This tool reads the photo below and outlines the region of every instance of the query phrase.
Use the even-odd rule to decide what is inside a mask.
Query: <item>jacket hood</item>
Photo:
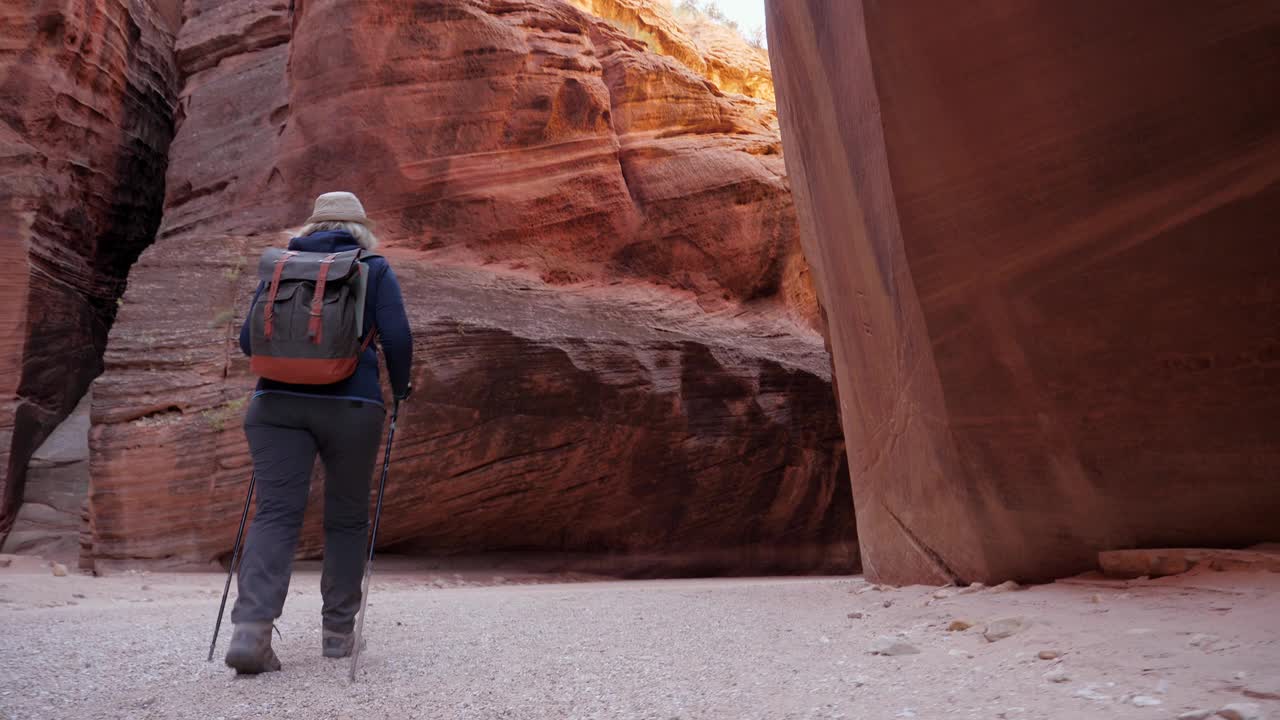
[[[329,253],[349,251],[360,248],[355,239],[350,233],[339,230],[319,231],[307,236],[291,238],[287,249],[305,252],[316,252]]]

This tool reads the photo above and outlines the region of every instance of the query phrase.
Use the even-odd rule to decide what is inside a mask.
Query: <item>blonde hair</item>
[[[379,241],[372,231],[366,226],[357,222],[335,221],[322,221],[304,225],[297,235],[304,237],[320,231],[344,231],[352,236],[360,247],[368,251],[373,251],[378,245]]]

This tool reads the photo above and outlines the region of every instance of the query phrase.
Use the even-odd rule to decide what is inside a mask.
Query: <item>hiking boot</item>
[[[354,648],[355,632],[343,633],[322,628],[322,653],[324,657],[333,658],[342,658],[350,656]],[[362,642],[362,651],[368,644]]]
[[[271,647],[271,636],[273,624],[269,622],[263,623],[243,623],[235,625],[234,632],[225,659],[225,664],[236,670],[238,674],[256,674],[281,670],[281,664]]]

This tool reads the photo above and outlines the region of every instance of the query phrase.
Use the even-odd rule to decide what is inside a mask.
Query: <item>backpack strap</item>
[[[273,333],[274,306],[285,264],[293,257],[297,255],[297,251],[285,251],[275,262],[275,267],[267,299],[267,304],[264,310],[264,332],[266,339],[271,340]]]
[[[329,254],[321,262],[310,312],[310,320],[308,333],[314,344],[320,344],[322,339],[322,319],[324,300],[324,293],[327,281],[327,276],[337,254]]]
[[[361,316],[358,320],[363,321],[363,316],[368,285],[371,281],[370,275],[371,271],[368,266],[367,261],[384,257],[361,248],[357,255],[357,260],[362,268],[361,276],[358,286],[358,305]],[[369,329],[359,351],[362,353],[369,348],[378,333],[376,327]]]

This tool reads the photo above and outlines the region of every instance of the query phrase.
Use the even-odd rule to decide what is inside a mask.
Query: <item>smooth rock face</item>
[[[1280,217],[1280,94],[1268,91],[1280,71],[1273,39],[1280,30],[1280,4],[1199,2],[1174,10],[1154,0],[1107,8],[1077,3],[986,3],[952,14],[924,1],[769,0],[769,44],[791,179],[806,251],[828,320],[865,569],[874,577],[901,583],[1050,578],[1092,569],[1099,550],[1123,547],[1240,546],[1274,537],[1280,510],[1280,341],[1280,254],[1273,240]]]
[[[180,5],[174,0],[74,0],[66,2],[8,2],[0,10],[0,197],[0,264],[6,271],[0,290],[0,533],[7,529],[22,498],[27,461],[52,430],[69,414],[101,367],[100,358],[130,264],[153,237],[160,219],[166,149],[172,136],[171,105],[177,89],[171,26]]]
[[[240,424],[252,378],[234,340],[254,285],[251,269],[259,252],[304,218],[316,193],[341,188],[361,195],[405,289],[416,344],[415,391],[397,433],[379,543],[383,548],[425,553],[531,552],[563,554],[566,564],[623,573],[849,572],[858,566],[850,491],[824,344],[798,241],[772,110],[758,101],[725,95],[671,58],[654,55],[610,25],[561,3],[505,0],[367,3],[305,0],[291,19],[284,5],[194,0],[177,43],[185,72],[161,238],[135,266],[93,402],[91,511],[94,557],[102,566],[118,561],[202,563],[229,555],[250,469]],[[318,511],[304,525],[302,555],[321,549]]]

